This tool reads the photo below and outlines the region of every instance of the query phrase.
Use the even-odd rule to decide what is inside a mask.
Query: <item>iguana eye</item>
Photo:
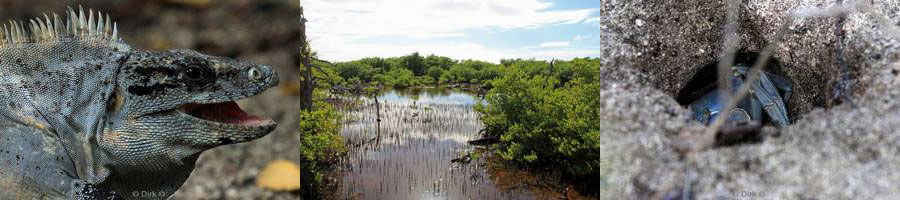
[[[193,85],[202,85],[209,82],[210,77],[210,73],[207,69],[200,67],[196,65],[190,65],[182,70],[181,75],[181,79]]]
[[[261,81],[263,77],[262,72],[256,67],[251,67],[248,71],[248,76],[254,81]]]

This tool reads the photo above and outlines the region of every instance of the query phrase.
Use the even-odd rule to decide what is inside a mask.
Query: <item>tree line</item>
[[[488,62],[475,60],[455,60],[448,57],[433,55],[423,56],[416,52],[405,56],[384,58],[376,57],[369,57],[351,61],[335,63],[332,70],[335,76],[331,77],[336,85],[351,86],[360,84],[377,85],[400,88],[422,86],[429,86],[459,84],[465,84],[475,86],[483,86],[502,74],[502,64],[496,64]]]

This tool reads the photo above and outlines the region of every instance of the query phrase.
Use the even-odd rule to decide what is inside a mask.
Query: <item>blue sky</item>
[[[308,21],[307,30],[313,48],[317,51],[320,58],[335,61],[344,61],[374,56],[383,57],[401,56],[414,52],[447,56],[456,59],[475,59],[496,62],[503,58],[570,59],[574,57],[598,57],[600,40],[598,0],[560,0],[556,1],[536,0],[309,0],[303,2]]]

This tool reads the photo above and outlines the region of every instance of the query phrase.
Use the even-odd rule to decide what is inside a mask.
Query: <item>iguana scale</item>
[[[136,199],[165,199],[177,190],[189,176],[200,153],[215,146],[249,141],[267,135],[277,124],[270,119],[250,115],[241,110],[234,101],[256,95],[278,83],[277,74],[271,67],[202,54],[191,50],[174,50],[158,52],[133,49],[117,36],[117,27],[108,16],[79,8],[77,12],[70,7],[64,19],[55,14],[31,20],[27,23],[12,21],[0,32],[0,199],[98,199],[113,198]]]

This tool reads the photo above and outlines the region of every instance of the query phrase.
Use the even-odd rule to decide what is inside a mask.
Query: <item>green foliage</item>
[[[405,68],[413,72],[415,76],[420,76],[424,75],[427,69],[424,63],[424,58],[417,53],[419,52],[416,52],[410,55],[401,57],[401,65]]]
[[[372,66],[373,69],[379,72],[381,72],[386,71],[390,69],[390,64],[384,59],[376,57],[367,57],[369,58],[364,58],[356,61],[354,62],[358,62]]]
[[[497,78],[501,76],[504,68],[500,65],[496,65],[490,64],[484,67],[479,71],[477,73],[477,78],[481,80],[491,80]]]
[[[372,80],[372,75],[375,70],[372,66],[363,62],[356,61],[354,62],[344,62],[335,64],[335,71],[343,78],[348,80],[353,79],[360,81],[368,82]]]
[[[440,67],[433,67],[428,70],[428,76],[435,80],[439,80],[442,75],[444,74],[444,70]]]
[[[316,102],[314,107],[318,109],[311,111],[299,111],[300,118],[298,126],[301,140],[300,149],[301,182],[305,196],[318,196],[323,191],[318,191],[321,187],[325,174],[338,160],[346,151],[340,135],[341,123],[341,116],[330,104],[323,102]]]
[[[443,73],[438,80],[438,83],[443,84],[451,83],[453,79],[452,75],[449,73]]]
[[[432,85],[435,83],[435,79],[430,76],[418,76],[420,77],[416,77],[416,85]]]
[[[450,67],[449,71],[446,73],[449,73],[447,80],[451,82],[458,83],[481,84],[481,81],[494,79],[502,73],[503,68],[501,66],[481,61],[467,60]]]
[[[487,105],[476,105],[476,110],[482,114],[481,118],[488,134],[498,135],[504,143],[500,148],[500,155],[504,158],[527,165],[548,167],[552,169],[560,169],[568,175],[577,176],[594,175],[601,170],[600,133],[605,127],[595,108],[601,107],[603,102],[593,97],[602,89],[595,79],[599,61],[595,59],[576,59],[568,62],[554,62],[552,71],[548,62],[516,60],[502,62],[507,68],[498,79],[489,82],[493,87],[486,97]]]
[[[448,72],[450,75],[452,83],[453,82],[458,83],[467,82],[475,78],[475,73],[478,71],[470,66],[471,65],[458,64],[451,67]]]
[[[399,88],[403,88],[419,84],[412,71],[404,68],[395,68],[384,74],[375,75],[375,80],[382,84]]]
[[[432,85],[439,84],[461,84],[482,85],[486,82],[502,75],[504,66],[481,61],[469,60],[457,61],[447,57],[432,55],[424,57],[417,53],[413,53],[405,56],[386,58],[371,57],[353,61],[336,63],[333,70],[340,76],[339,83],[349,87],[357,84],[367,84],[372,85],[376,83],[400,88]]]
[[[426,57],[424,62],[427,67],[427,68],[432,69],[438,68],[444,70],[449,69],[449,67],[457,63],[457,62],[448,57],[438,56],[432,54],[427,57]]]

